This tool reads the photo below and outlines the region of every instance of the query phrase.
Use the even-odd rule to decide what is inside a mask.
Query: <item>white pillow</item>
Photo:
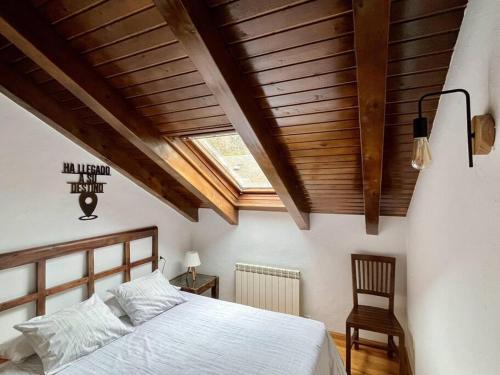
[[[159,269],[148,275],[120,285],[108,291],[115,296],[123,309],[130,318],[134,326],[136,326],[148,320],[177,305],[186,301],[182,294],[165,279]]]
[[[123,317],[127,315],[125,311],[124,311],[116,298],[117,297],[112,296],[112,297],[105,300],[104,302],[114,315],[119,318]]]
[[[19,363],[23,361],[28,357],[36,353],[35,352],[25,336],[20,335],[0,345],[0,356],[1,358],[9,360],[14,363]]]
[[[64,309],[52,314],[36,317],[24,323],[14,326],[14,328],[22,332],[42,361],[45,375],[54,374],[67,366],[75,360],[92,352],[118,338],[134,330],[125,326],[110,310],[95,293],[91,298],[72,307]]]

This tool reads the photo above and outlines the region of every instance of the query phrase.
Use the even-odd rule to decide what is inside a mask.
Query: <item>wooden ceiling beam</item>
[[[309,215],[303,190],[293,169],[287,164],[284,151],[272,136],[270,125],[264,116],[256,101],[251,95],[251,86],[247,83],[238,69],[236,63],[230,55],[215,25],[214,20],[210,19],[210,10],[204,1],[194,0],[155,0],[155,4],[178,40],[182,43],[188,54],[229,119],[247,146],[296,223],[302,229],[309,229]]]
[[[361,134],[362,168],[366,230],[368,234],[378,234],[379,228],[380,202],[382,175],[384,135],[385,105],[389,31],[390,11],[390,0],[377,1],[353,0],[355,39],[355,47],[357,70],[357,77],[359,108],[359,118]]]
[[[198,209],[188,200],[164,184],[161,176],[157,176],[152,173],[143,165],[134,160],[111,141],[109,141],[104,131],[96,127],[89,126],[85,124],[71,112],[64,109],[53,99],[48,96],[34,84],[5,65],[0,63],[0,91],[9,98],[58,131],[93,155],[122,173],[138,185],[174,209],[190,221],[198,221]]]
[[[67,42],[56,33],[36,12],[26,1],[4,0],[0,9],[0,32],[6,38],[111,126],[145,155],[201,200],[206,202],[230,224],[238,224],[238,210],[218,190],[169,144],[163,138],[159,132],[148,120],[129,108],[124,99],[99,75],[68,47]]]

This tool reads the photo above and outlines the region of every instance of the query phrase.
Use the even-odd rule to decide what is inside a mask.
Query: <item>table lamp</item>
[[[194,251],[187,251],[185,255],[184,263],[187,268],[188,266],[187,274],[191,273],[193,281],[196,280],[196,272],[195,267],[201,265],[201,264],[198,252]]]

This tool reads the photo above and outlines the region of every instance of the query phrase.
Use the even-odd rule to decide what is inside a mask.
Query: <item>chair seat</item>
[[[403,329],[394,314],[388,310],[370,306],[359,305],[354,307],[347,319],[346,323],[348,327],[366,330],[386,334],[393,336],[399,336],[403,334]]]

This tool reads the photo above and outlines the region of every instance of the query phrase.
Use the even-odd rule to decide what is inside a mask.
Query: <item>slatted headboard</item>
[[[32,263],[36,263],[36,290],[27,295],[0,303],[0,312],[25,304],[36,301],[36,315],[45,315],[46,297],[83,285],[87,285],[87,296],[90,297],[95,291],[95,281],[119,273],[124,273],[124,281],[130,281],[131,269],[151,262],[153,271],[158,268],[158,227],[147,227],[123,232],[45,246],[12,252],[0,254],[0,270],[12,268]],[[86,275],[87,276],[48,288],[46,288],[46,260],[79,252],[86,252]],[[123,243],[123,260],[122,265],[94,274],[94,255],[95,249],[114,245]],[[152,237],[152,256],[131,262],[130,253],[130,241]]]

